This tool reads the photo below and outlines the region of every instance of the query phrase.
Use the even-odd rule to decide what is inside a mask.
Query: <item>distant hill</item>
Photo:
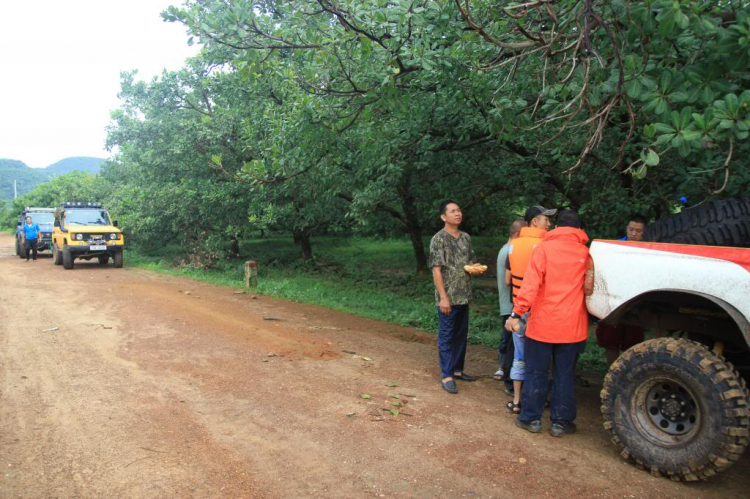
[[[14,180],[17,184],[18,195],[20,196],[33,189],[36,185],[45,182],[54,177],[63,175],[77,170],[94,174],[98,173],[101,165],[105,160],[100,158],[86,157],[71,157],[59,161],[45,168],[31,168],[21,161],[9,159],[0,159],[0,200],[12,200],[14,195]]]
[[[70,157],[59,161],[43,169],[48,174],[61,175],[75,171],[82,171],[95,174],[99,172],[101,165],[105,160],[100,158],[88,157]]]

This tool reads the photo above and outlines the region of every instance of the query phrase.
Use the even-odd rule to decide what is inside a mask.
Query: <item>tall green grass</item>
[[[285,238],[271,238],[246,241],[241,246],[242,260],[223,261],[208,270],[176,265],[175,261],[182,256],[182,247],[167,247],[157,251],[127,250],[125,264],[150,270],[240,289],[244,286],[244,260],[255,260],[258,264],[258,293],[297,302],[319,305],[330,309],[435,333],[438,323],[431,275],[416,275],[411,243],[407,240],[363,238],[326,237],[314,239],[315,262],[302,262],[298,248]],[[479,261],[489,265],[488,277],[474,282],[474,300],[471,306],[469,342],[496,347],[500,338],[501,324],[494,270],[497,252],[505,241],[497,238],[475,237],[473,241]],[[602,352],[590,337],[589,345],[579,361],[582,370],[604,370],[605,364]]]

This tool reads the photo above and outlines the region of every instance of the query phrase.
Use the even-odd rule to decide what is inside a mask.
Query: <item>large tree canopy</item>
[[[595,236],[615,236],[631,210],[659,216],[715,196],[730,196],[747,191],[750,181],[747,163],[750,122],[749,23],[744,2],[577,0],[506,3],[483,0],[404,1],[370,0],[262,1],[190,0],[163,13],[166,20],[185,24],[190,42],[203,45],[202,53],[179,70],[146,84],[124,75],[121,108],[114,114],[108,144],[120,151],[104,175],[119,187],[112,190],[115,201],[130,213],[141,237],[187,237],[198,245],[214,240],[214,255],[225,242],[251,232],[285,232],[293,234],[306,258],[312,258],[311,235],[341,230],[410,236],[418,270],[427,267],[423,238],[439,224],[435,211],[441,198],[456,198],[466,209],[470,231],[503,231],[508,220],[532,202],[581,210]]]

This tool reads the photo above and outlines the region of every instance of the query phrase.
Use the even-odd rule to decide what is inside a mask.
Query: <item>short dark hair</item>
[[[634,222],[639,223],[644,225],[644,226],[648,224],[647,218],[644,216],[640,214],[631,214],[629,218],[629,222]]]
[[[570,210],[561,210],[558,214],[557,223],[557,227],[572,227],[580,229],[584,229],[584,224],[582,219],[579,214],[574,211]]]
[[[450,199],[449,199],[442,201],[439,206],[439,214],[440,216],[444,215],[446,211],[449,204],[455,204],[458,206],[457,202]]]
[[[509,228],[510,237],[511,236],[513,236],[518,233],[521,229],[522,228],[527,226],[527,222],[522,218],[516,218],[511,224]]]

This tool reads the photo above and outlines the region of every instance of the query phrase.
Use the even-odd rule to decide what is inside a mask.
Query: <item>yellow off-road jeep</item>
[[[117,227],[117,222],[111,220],[108,212],[98,203],[64,203],[56,209],[52,238],[53,261],[55,265],[62,265],[66,269],[73,269],[75,259],[91,260],[96,257],[101,265],[106,265],[111,257],[115,268],[123,268],[123,256],[124,238],[122,233]]]

